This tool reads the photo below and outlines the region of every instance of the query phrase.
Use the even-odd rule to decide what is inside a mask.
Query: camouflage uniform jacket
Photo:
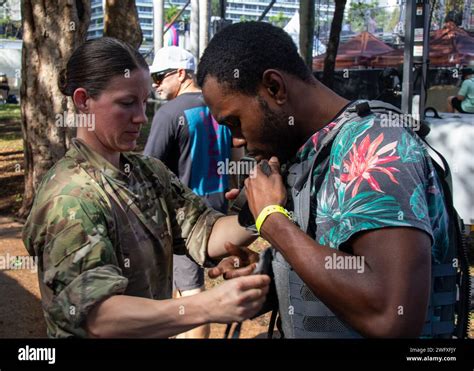
[[[46,174],[38,190],[33,207],[23,231],[23,239],[29,254],[38,256],[38,273],[43,306],[49,337],[87,336],[84,326],[87,314],[94,305],[113,295],[121,294],[154,299],[171,299],[172,281],[172,254],[188,254],[200,265],[212,265],[207,256],[207,244],[213,224],[222,215],[206,207],[200,199],[181,183],[160,161],[135,154],[121,154],[121,171],[115,167],[80,141],[75,139],[71,148],[61,160]]]

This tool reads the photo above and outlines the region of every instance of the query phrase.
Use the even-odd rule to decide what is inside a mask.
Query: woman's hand
[[[244,277],[240,277],[227,281],[217,286],[198,295],[204,296],[208,296],[208,304],[205,309],[208,313],[208,322],[227,323],[240,322],[256,315],[261,309],[264,303],[269,289],[270,277],[266,275],[251,275]]]

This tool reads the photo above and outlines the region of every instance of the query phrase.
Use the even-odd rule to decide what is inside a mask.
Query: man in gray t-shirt
[[[218,125],[212,117],[200,91],[180,93],[177,97],[165,104],[156,112],[144,153],[162,160],[179,178],[182,182],[188,186],[197,194],[204,198],[209,205],[220,212],[227,213],[227,204],[224,194],[228,186],[227,175],[218,173],[217,168],[218,163],[230,158],[231,137],[229,128]]]
[[[156,91],[162,99],[169,100],[155,114],[144,154],[157,158],[164,162],[179,178],[184,183],[216,210],[226,213],[227,205],[224,194],[228,186],[227,174],[218,174],[218,163],[230,158],[231,137],[229,129],[217,124],[205,103],[200,90],[194,83],[195,62],[193,55],[180,47],[166,47],[159,50],[150,69]],[[186,296],[195,294],[204,290],[204,270],[186,255],[173,255],[173,285],[177,296]],[[177,337],[202,338],[209,336],[209,325],[190,331]]]

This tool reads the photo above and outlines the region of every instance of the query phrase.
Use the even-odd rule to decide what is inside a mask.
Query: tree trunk
[[[340,32],[341,32],[346,2],[346,0],[335,0],[335,10],[331,26],[330,34],[326,52],[326,56],[324,62],[323,79],[323,83],[327,86],[332,89],[334,81],[334,73],[336,61],[337,52],[339,44],[340,38]]]
[[[300,49],[300,53],[303,59],[309,67],[312,70],[312,59],[313,47],[314,29],[315,5],[314,0],[300,0],[300,33],[299,37]]]
[[[23,41],[22,56],[22,81],[20,94],[21,98],[21,122],[24,146],[24,163],[25,185],[22,207],[19,212],[19,217],[23,218],[28,215],[38,185],[44,175],[65,152],[73,133],[63,125],[58,125],[57,115],[61,115],[65,112],[74,113],[73,105],[71,101],[62,95],[58,87],[58,76],[74,49],[85,41],[86,35],[90,20],[90,0],[70,0],[66,1],[44,0],[40,2],[35,0],[22,0],[22,9]]]
[[[139,21],[135,0],[106,0],[105,4],[104,25],[104,36],[114,37],[128,43],[137,49],[139,48],[142,42],[143,36]]]

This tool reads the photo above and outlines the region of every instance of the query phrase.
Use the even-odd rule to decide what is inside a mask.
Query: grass
[[[15,120],[19,120],[20,118],[20,105],[18,104],[1,104],[0,107],[0,121],[11,120],[11,119]]]
[[[0,188],[2,192],[0,196],[0,214],[8,215],[12,216],[17,212],[21,205],[24,184],[23,159],[23,143],[20,118],[20,105],[4,104],[0,106]]]
[[[20,112],[20,105],[16,104],[2,104],[0,107],[0,188],[2,192],[0,196],[0,214],[13,216],[20,208],[23,195],[23,139],[21,131]]]

